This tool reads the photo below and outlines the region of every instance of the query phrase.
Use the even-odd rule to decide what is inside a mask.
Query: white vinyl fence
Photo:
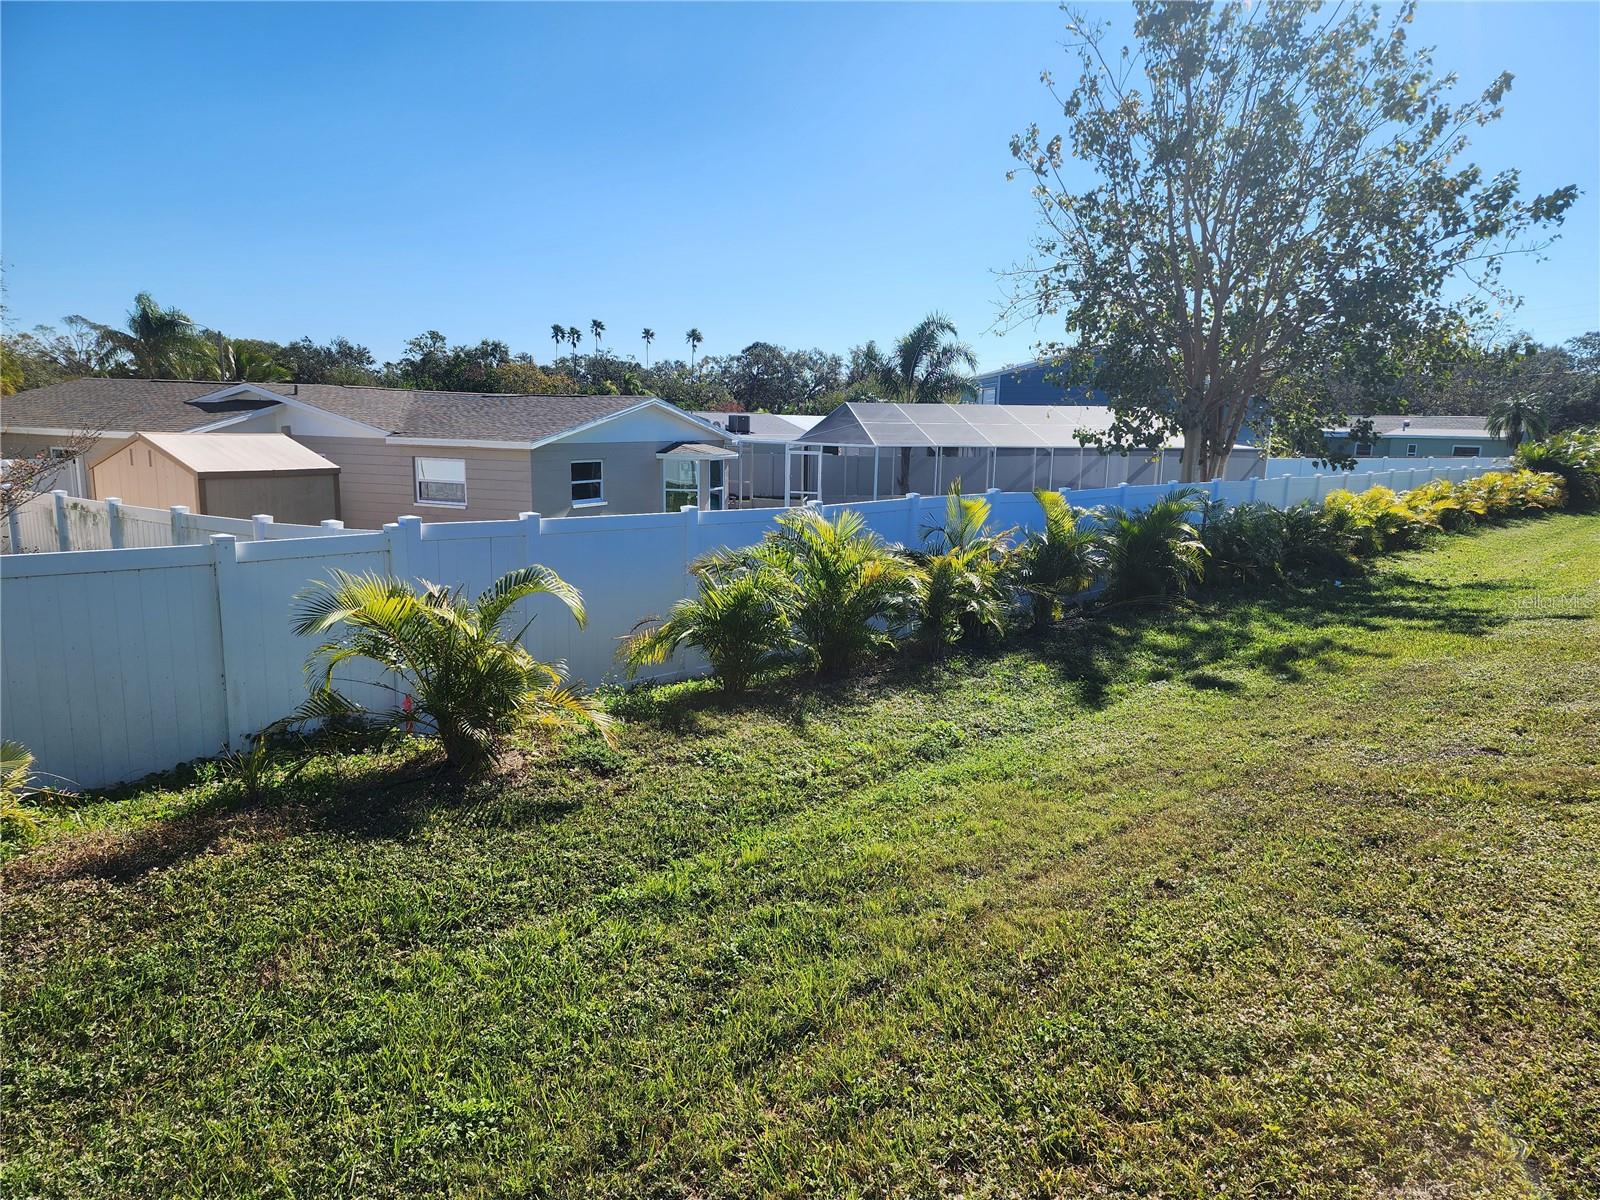
[[[94,500],[70,496],[64,489],[31,498],[10,513],[0,532],[0,553],[34,553],[192,545],[203,543],[213,534],[226,533],[242,540],[315,537],[348,532],[341,521],[329,520],[315,526],[276,523],[269,514],[245,519],[191,513],[185,505],[161,509],[126,505],[119,499]]]
[[[777,509],[702,512],[690,508],[678,513],[546,519],[532,513],[515,520],[426,524],[407,516],[379,532],[329,532],[329,536],[247,541],[224,532],[202,543],[0,557],[0,733],[34,751],[39,768],[89,788],[123,781],[217,752],[296,710],[308,692],[302,665],[310,645],[290,632],[293,595],[334,568],[433,581],[478,592],[511,568],[542,562],[583,591],[590,622],[582,631],[549,596],[526,602],[535,619],[524,641],[537,657],[564,660],[575,677],[589,686],[622,678],[615,656],[619,640],[642,619],[663,613],[693,588],[688,564],[711,549],[752,544],[774,525]],[[1402,490],[1440,476],[1458,481],[1501,464],[1500,460],[1442,461],[1398,469],[1337,475],[1291,476],[1204,485],[1212,496],[1229,504],[1257,500],[1283,506],[1319,499],[1340,486],[1359,491],[1378,484]],[[924,525],[941,517],[944,497],[912,497],[822,508],[825,513],[853,507],[890,542],[918,546]],[[1065,493],[1075,505],[1143,507],[1178,485],[1122,486]],[[1039,507],[1029,493],[989,493],[995,527],[1037,528]],[[370,674],[340,678],[354,697],[373,707],[397,702]],[[650,675],[673,679],[697,672],[696,662],[675,660]]]

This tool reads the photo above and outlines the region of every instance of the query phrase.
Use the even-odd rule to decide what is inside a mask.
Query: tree
[[[924,318],[906,335],[897,339],[893,354],[880,362],[878,383],[889,399],[906,403],[960,402],[975,393],[976,385],[971,373],[976,370],[977,359],[970,347],[958,341],[956,328],[947,317],[935,312]]]
[[[1469,144],[1465,129],[1498,119],[1511,76],[1499,76],[1480,96],[1458,105],[1447,99],[1453,76],[1435,77],[1430,50],[1407,47],[1408,3],[1381,29],[1377,9],[1319,10],[1291,4],[1205,6],[1137,0],[1134,49],[1108,55],[1104,27],[1074,14],[1068,25],[1082,74],[1065,96],[1044,76],[1069,125],[1068,141],[1030,127],[1011,141],[1041,214],[1035,261],[1018,271],[1013,317],[1063,316],[1068,342],[1044,347],[1070,361],[1078,378],[1108,392],[1115,418],[1108,440],[1124,445],[1153,445],[1167,432],[1183,434],[1182,479],[1211,478],[1248,420],[1271,414],[1282,396],[1327,413],[1334,405],[1320,385],[1327,376],[1376,374],[1505,295],[1497,285],[1500,264],[1521,236],[1560,220],[1577,195],[1571,186],[1524,201],[1515,170],[1487,178],[1459,160]],[[1068,161],[1097,177],[1078,191],[1062,177]],[[1444,290],[1464,283],[1477,289],[1470,297],[1449,303]]]
[[[641,330],[641,336],[645,349],[645,364],[647,369],[649,366],[649,358],[651,345],[655,339],[657,333],[652,329],[647,327]]]
[[[336,337],[321,345],[306,336],[281,348],[277,358],[287,369],[292,380],[298,383],[319,383],[353,385],[376,385],[379,381],[375,358],[368,348],[342,337]]]
[[[1498,399],[1490,408],[1486,425],[1488,433],[1494,437],[1503,437],[1513,451],[1527,438],[1538,441],[1549,433],[1549,421],[1543,406],[1536,397],[1526,393],[1518,393]]]
[[[578,373],[578,350],[581,344],[582,332],[578,327],[572,326],[567,329],[567,339],[573,349],[573,366],[574,374]]]
[[[61,471],[67,464],[88,452],[101,439],[100,431],[85,429],[64,437],[61,444],[36,454],[0,460],[0,522],[7,520],[13,512],[20,510],[26,503],[54,487]]]
[[[551,338],[557,347],[557,356],[560,352],[560,348],[567,342],[567,328],[560,324],[554,323],[550,327]]]
[[[685,341],[690,346],[691,352],[690,368],[692,373],[695,365],[694,359],[697,349],[704,342],[703,334],[696,328],[692,328],[685,333]]]
[[[125,331],[105,328],[105,337],[111,346],[126,353],[132,360],[135,373],[144,378],[191,378],[203,369],[212,356],[190,317],[178,308],[161,308],[147,291],[137,295],[127,318]]]
[[[592,319],[590,323],[590,328],[593,340],[593,352],[599,353],[599,346],[605,327],[604,323],[598,319]]]

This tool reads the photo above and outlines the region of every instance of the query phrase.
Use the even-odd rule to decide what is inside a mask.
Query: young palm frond
[[[912,579],[915,608],[914,640],[926,652],[934,655],[970,636],[998,636],[1005,631],[1006,606],[999,563],[979,547],[954,547],[939,553],[918,555]]]
[[[1044,529],[1028,538],[1011,558],[1011,584],[1029,600],[1034,630],[1041,630],[1058,617],[1066,604],[1092,587],[1105,562],[1102,531],[1085,521],[1086,511],[1072,507],[1060,493],[1041,489],[1033,493],[1044,515]]]
[[[394,723],[407,718],[433,730],[452,765],[473,770],[490,762],[507,736],[524,727],[552,730],[586,726],[609,736],[610,718],[589,700],[577,695],[567,684],[559,665],[538,661],[519,643],[528,623],[509,635],[504,625],[516,603],[539,594],[556,597],[582,626],[586,618],[579,593],[548,568],[536,565],[510,572],[471,601],[460,591],[426,583],[421,591],[395,578],[334,571],[330,581],[317,581],[295,597],[295,631],[302,636],[327,636],[308,657],[307,670],[314,677],[312,694],[296,715],[300,720],[363,716]],[[410,714],[373,713],[334,688],[333,674],[342,664],[365,659],[395,674],[414,706]]]
[[[726,566],[720,555],[696,564],[698,595],[678,601],[663,621],[642,623],[620,648],[632,676],[641,666],[659,664],[684,647],[701,649],[724,689],[731,693],[742,693],[756,677],[793,657],[795,646],[786,603],[792,592],[791,579],[758,563],[752,569],[740,565]]]
[[[1114,600],[1127,602],[1149,600],[1159,601],[1183,594],[1203,577],[1207,551],[1192,520],[1200,504],[1199,494],[1191,488],[1169,493],[1143,510],[1133,511],[1114,507],[1105,510],[1100,518],[1105,542],[1109,592]]]
[[[869,657],[894,646],[893,632],[904,622],[913,599],[912,570],[900,555],[867,527],[860,513],[847,510],[830,519],[810,510],[792,510],[777,517],[777,526],[759,545],[724,556],[722,562],[737,562],[774,571],[786,581],[783,586],[790,630],[802,659],[821,674],[841,674]]]

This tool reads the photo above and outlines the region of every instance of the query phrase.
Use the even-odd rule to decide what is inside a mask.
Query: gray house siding
[[[559,442],[531,451],[533,510],[550,517],[653,512],[661,511],[663,503],[663,479],[661,463],[655,455],[664,445],[653,441],[637,442]],[[600,461],[605,504],[572,507],[572,463]]]

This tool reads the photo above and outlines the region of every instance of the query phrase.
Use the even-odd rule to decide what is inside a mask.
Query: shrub
[[[413,719],[436,734],[450,764],[476,770],[491,761],[507,736],[520,729],[593,728],[608,734],[610,719],[591,701],[568,687],[558,666],[535,659],[519,642],[528,624],[509,637],[503,628],[516,602],[540,594],[560,599],[581,626],[586,618],[580,594],[548,568],[536,565],[510,572],[473,600],[461,592],[428,583],[421,592],[397,578],[333,571],[331,581],[318,581],[295,596],[295,631],[302,636],[332,634],[308,658],[307,671],[318,676],[312,695],[296,716],[302,719],[358,717],[394,724]],[[415,705],[410,713],[372,712],[333,689],[332,672],[344,662],[366,659],[395,674]]]
[[[784,512],[776,520],[777,525],[757,546],[713,558],[716,569],[742,568],[773,572],[778,578],[769,583],[779,591],[799,657],[816,671],[829,676],[844,673],[875,654],[894,647],[894,632],[903,626],[912,609],[914,586],[910,564],[867,527],[861,514],[847,509],[830,519],[806,508]]]
[[[33,840],[38,834],[38,822],[36,816],[24,803],[33,773],[34,757],[26,747],[15,741],[0,741],[0,840],[26,842]]]
[[[1104,552],[1101,531],[1085,519],[1086,511],[1072,507],[1058,491],[1037,490],[1033,493],[1043,512],[1044,530],[1029,537],[1013,554],[1010,565],[1011,584],[1029,601],[1033,628],[1038,632],[1059,616],[1068,602],[1090,589],[1103,566]]]
[[[1418,544],[1429,529],[1433,527],[1426,516],[1410,510],[1390,488],[1378,486],[1356,494],[1342,488],[1331,493],[1323,501],[1324,518],[1340,544],[1356,557],[1368,557],[1390,550]]]
[[[792,657],[795,646],[787,610],[792,581],[762,563],[721,562],[713,558],[700,560],[692,569],[699,585],[697,595],[677,602],[665,620],[643,622],[621,648],[631,676],[642,666],[661,663],[684,646],[701,649],[724,690],[741,694],[760,673],[772,669]]]
[[[1519,448],[1516,457],[1522,467],[1538,472],[1557,474],[1564,481],[1568,503],[1575,509],[1600,508],[1600,426],[1573,430]]]
[[[984,498],[964,498],[955,483],[948,492],[944,520],[923,529],[925,551],[910,556],[913,569],[911,578],[914,609],[913,638],[925,652],[937,653],[965,638],[1003,634],[1008,604],[1004,576],[1011,549],[1011,530],[992,534],[987,528],[991,507]]]
[[[1192,519],[1204,503],[1195,489],[1184,489],[1172,492],[1143,510],[1107,509],[1099,516],[1105,543],[1108,592],[1113,600],[1125,602],[1162,600],[1181,595],[1203,578],[1207,552]]]
[[[1289,555],[1289,530],[1286,512],[1266,503],[1252,502],[1228,508],[1217,502],[1207,504],[1200,536],[1208,555],[1208,581],[1219,584],[1251,585],[1280,580],[1286,571]]]

